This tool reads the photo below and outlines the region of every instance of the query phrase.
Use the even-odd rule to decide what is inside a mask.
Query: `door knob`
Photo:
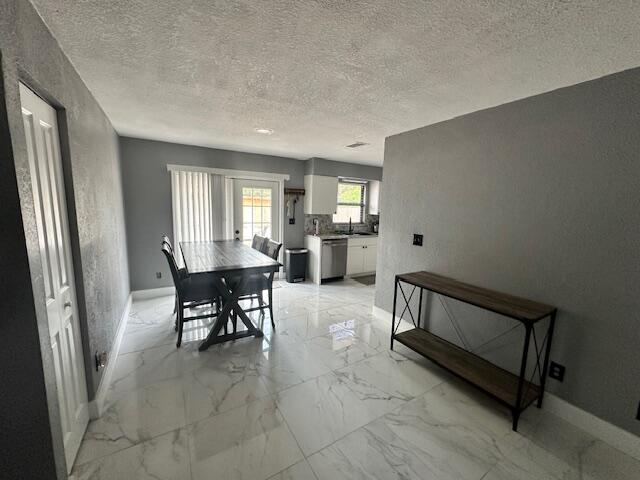
[[[67,308],[71,308],[72,305],[70,301],[68,301],[64,303],[64,307],[65,309]]]

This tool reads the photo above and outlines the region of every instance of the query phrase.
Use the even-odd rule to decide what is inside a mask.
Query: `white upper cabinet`
[[[304,182],[305,191],[304,204],[304,214],[335,214],[337,207],[338,178],[334,177],[315,175],[304,175]]]
[[[381,182],[379,181],[373,180],[368,182],[368,213],[372,215],[380,215],[380,198]]]

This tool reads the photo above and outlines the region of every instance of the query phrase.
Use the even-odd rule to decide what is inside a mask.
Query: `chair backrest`
[[[265,239],[264,237],[255,234],[252,240],[252,248],[260,251],[263,246]]]
[[[265,251],[262,253],[264,253],[270,257],[275,260],[277,260],[279,255],[279,252],[282,246],[282,243],[279,243],[274,241],[270,239],[267,239]]]
[[[261,253],[266,254],[268,254],[268,244],[270,240],[269,238],[265,237],[263,240],[263,242],[261,248],[259,249]]]
[[[180,276],[173,252],[170,247],[170,245],[163,241],[161,249],[167,260],[176,289],[180,288]]]
[[[169,238],[166,234],[163,234],[162,237],[162,243],[167,245],[172,253],[174,252],[174,249],[172,244]]]

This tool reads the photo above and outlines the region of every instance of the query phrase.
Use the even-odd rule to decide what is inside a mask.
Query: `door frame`
[[[250,184],[254,184],[251,182],[257,182],[258,188],[268,188],[274,190],[277,197],[274,201],[278,210],[277,212],[272,210],[272,225],[277,221],[277,232],[274,232],[274,235],[277,234],[279,241],[283,243],[283,229],[280,223],[282,220],[282,215],[279,214],[280,210],[284,210],[280,206],[280,200],[281,202],[279,191],[281,187],[278,182],[267,180],[252,180],[241,178],[233,178],[233,190],[233,198],[231,199],[233,203],[233,217],[232,222],[234,231],[236,228],[236,215],[240,214],[235,210],[237,197],[238,194],[242,198],[241,194],[236,189],[240,185],[236,182],[247,182]],[[271,184],[268,186],[264,185],[266,184]],[[249,239],[244,239],[245,241]],[[242,205],[240,207],[241,210]]]
[[[167,164],[167,171],[178,171],[205,172],[224,176],[227,179],[272,181],[278,183],[278,191],[279,209],[278,207],[279,235],[280,240],[284,245],[284,224],[285,220],[284,215],[285,198],[284,193],[284,182],[290,180],[290,175],[264,172],[204,167],[198,167],[185,165]]]
[[[88,351],[89,340],[86,328],[86,308],[77,223],[73,185],[71,173],[70,150],[66,110],[59,102],[41,88],[24,72],[20,72],[16,87],[22,97],[22,87],[46,104],[52,109],[55,117],[57,146],[59,151],[59,164],[62,187],[60,192],[62,196],[64,211],[61,215],[67,228],[69,265],[67,264],[74,314],[77,321],[79,356],[82,366],[79,370],[86,395],[86,404],[82,407],[91,421],[90,413],[91,397],[95,393],[92,382],[91,360]],[[70,473],[78,453],[76,449],[71,466],[68,461],[61,428],[62,422],[60,411],[57,383],[53,370],[45,364],[46,389],[50,415],[49,422],[54,440],[54,450],[57,462],[66,463],[65,473]],[[46,305],[44,305],[45,289],[39,286],[34,292],[34,302],[43,302],[42,319],[38,313],[38,327],[41,340],[40,350],[50,345],[49,321]],[[33,211],[33,218],[28,221],[38,230],[37,241],[39,247],[39,230],[35,211],[37,207],[33,193],[31,160],[25,159],[25,165],[29,172],[29,188],[28,193]],[[36,262],[43,267],[40,249],[34,246],[34,254],[29,253],[29,263]],[[48,353],[42,353],[43,362],[52,361]],[[23,131],[22,139],[26,142],[26,132]],[[22,111],[23,103],[21,97],[20,110]],[[85,436],[83,431],[79,441]]]

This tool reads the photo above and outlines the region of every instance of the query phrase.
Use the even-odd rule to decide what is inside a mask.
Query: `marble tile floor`
[[[283,283],[273,292],[277,331],[271,331],[268,315],[264,320],[264,339],[249,338],[213,347],[202,353],[196,348],[209,329],[206,322],[186,324],[182,347],[176,350],[171,297],[135,301],[131,311],[107,400],[107,410],[100,419],[90,422],[73,470],[76,479],[172,479],[323,480],[346,479],[545,480],[639,480],[640,462],[548,413],[530,407],[523,416],[519,434],[511,431],[509,414],[496,403],[399,344],[392,353],[389,349],[390,319],[373,315],[374,288],[349,280],[321,286]]]

